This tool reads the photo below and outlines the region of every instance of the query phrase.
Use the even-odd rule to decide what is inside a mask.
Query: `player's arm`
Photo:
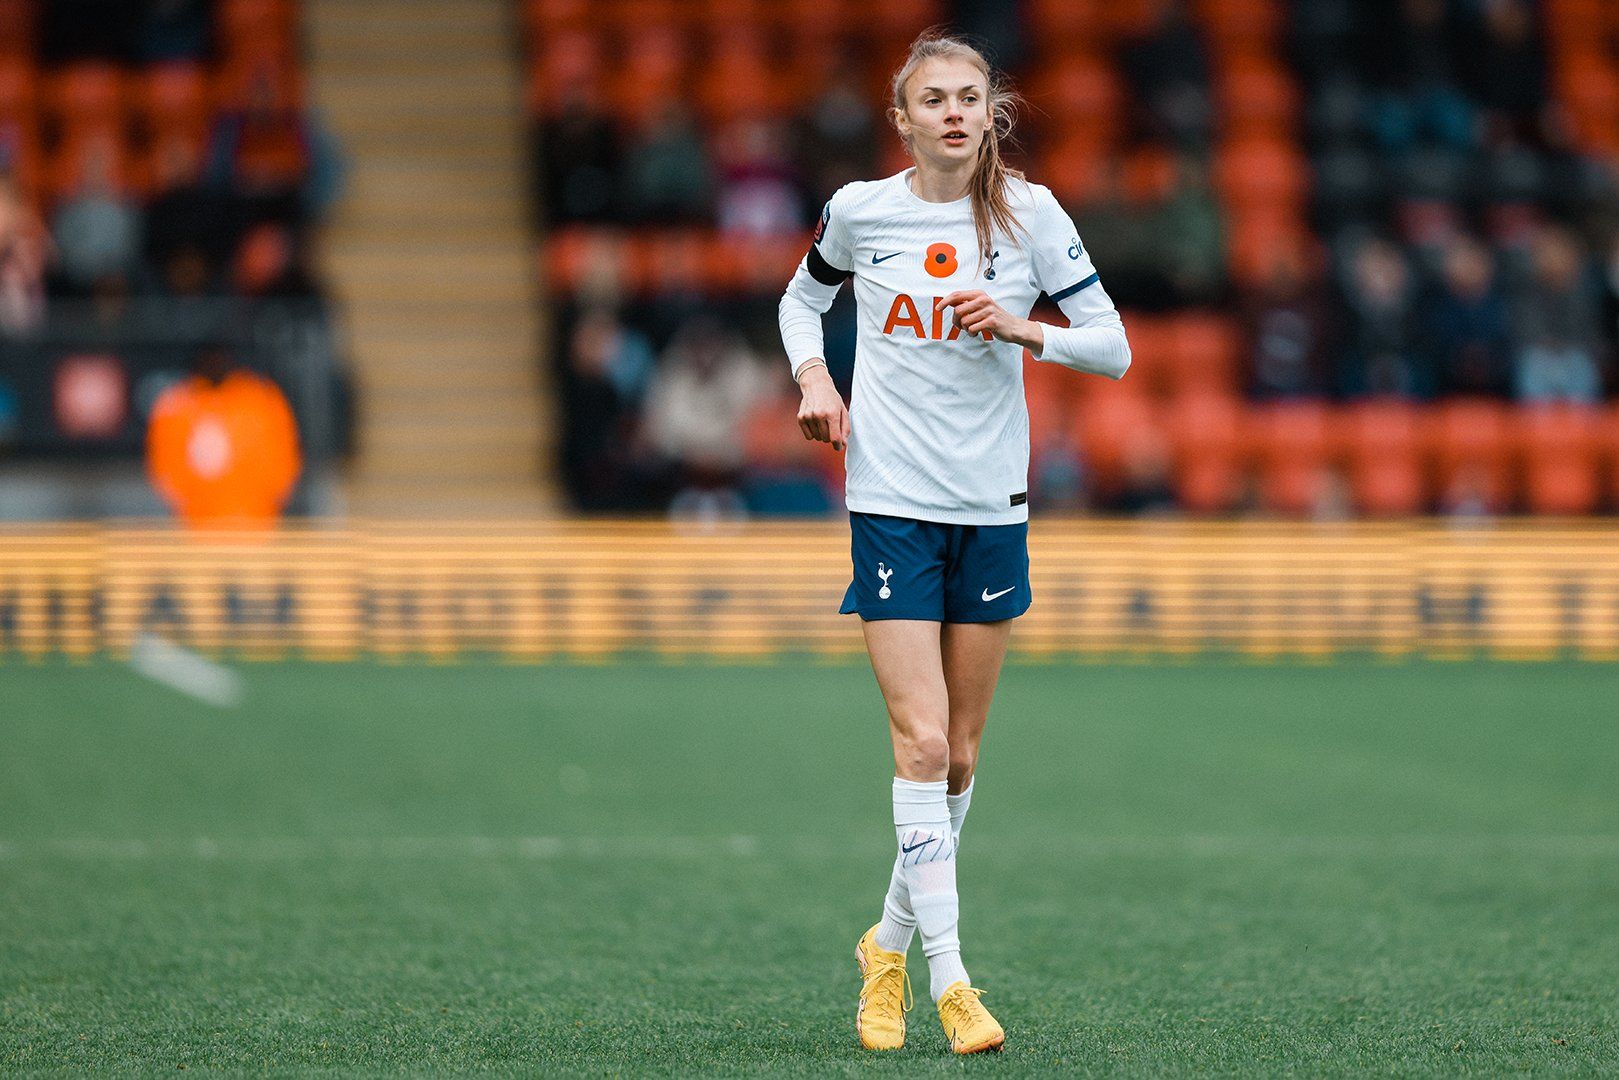
[[[997,339],[1026,347],[1037,360],[1058,363],[1075,370],[1119,379],[1129,367],[1131,356],[1121,318],[1098,283],[1093,281],[1094,290],[1087,295],[1079,291],[1057,301],[1071,324],[1066,328],[1010,314],[981,290],[957,291],[943,298],[941,303],[952,308],[954,322],[970,335],[988,332]]]
[[[803,396],[797,418],[806,439],[828,442],[840,451],[846,444],[850,429],[849,413],[828,372],[824,356],[822,315],[830,308],[842,283],[851,275],[847,241],[840,228],[831,223],[836,196],[825,208],[812,245],[787,286],[777,311],[784,347]]]
[[[1033,202],[1029,233],[1031,263],[1037,284],[1055,301],[1069,321],[1067,328],[1015,316],[1002,309],[982,291],[952,293],[941,301],[952,306],[955,321],[968,333],[990,332],[996,338],[1024,346],[1038,360],[1117,379],[1124,375],[1132,359],[1122,320],[1106,292],[1070,218],[1047,188],[1032,186]]]

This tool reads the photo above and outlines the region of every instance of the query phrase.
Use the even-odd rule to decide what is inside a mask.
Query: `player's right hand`
[[[818,364],[804,372],[799,381],[803,395],[797,418],[806,439],[831,443],[835,450],[843,450],[850,434],[850,420],[848,411],[825,366]]]

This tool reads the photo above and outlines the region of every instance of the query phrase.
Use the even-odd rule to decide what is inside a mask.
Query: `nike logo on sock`
[[[938,837],[930,837],[913,845],[907,846],[903,844],[901,849],[903,853],[908,853],[936,841]]]

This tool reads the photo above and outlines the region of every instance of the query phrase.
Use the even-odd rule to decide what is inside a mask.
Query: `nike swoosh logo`
[[[991,601],[1014,590],[1017,587],[1013,586],[992,594],[985,588],[980,598],[985,602]]]
[[[874,253],[872,261],[874,265],[882,263],[903,253],[904,252],[899,252],[886,255],[880,257]]]
[[[910,846],[904,846],[902,843],[902,852],[908,853],[935,841],[937,837],[932,837]]]

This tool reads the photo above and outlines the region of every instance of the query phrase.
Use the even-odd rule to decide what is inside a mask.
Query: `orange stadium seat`
[[[1600,502],[1600,483],[1598,474],[1597,411],[1587,407],[1564,405],[1522,407],[1514,412],[1517,442],[1521,450],[1524,468],[1524,494],[1527,508],[1536,514],[1590,514]]]
[[[1453,507],[1465,498],[1476,498],[1485,510],[1499,512],[1507,508],[1510,495],[1512,444],[1508,427],[1507,406],[1490,399],[1460,399],[1437,405],[1428,420],[1430,427],[1429,444],[1437,469],[1436,481],[1442,504]]]
[[[1239,383],[1240,331],[1232,318],[1215,314],[1192,312],[1173,316],[1169,321],[1163,369],[1170,389],[1174,393],[1196,392],[1235,393]]]
[[[35,42],[34,29],[35,12],[32,0],[0,0],[0,26],[5,29],[0,35],[0,57],[13,58],[31,57]]]
[[[1110,0],[1099,6],[1100,26],[1104,33],[1113,38],[1125,39],[1141,35],[1149,30],[1163,5],[1162,0]]]
[[[124,74],[114,65],[93,62],[81,62],[65,68],[46,79],[47,106],[62,134],[95,129],[123,129],[127,118],[127,88]]]
[[[1045,146],[1039,157],[1039,179],[1051,189],[1060,202],[1070,207],[1082,206],[1105,198],[1112,189],[1113,171],[1106,144],[1099,141],[1096,133],[1089,131],[1073,131]]]
[[[821,70],[827,61],[860,59],[836,43],[851,30],[852,16],[858,17],[860,10],[844,0],[782,0],[779,6],[784,36],[794,44],[787,59],[792,68]]]
[[[1295,82],[1278,68],[1269,64],[1244,63],[1233,67],[1219,78],[1216,94],[1222,128],[1228,138],[1239,140],[1256,137],[1263,139],[1285,137],[1293,130],[1300,108],[1301,95]]]
[[[266,43],[285,44],[296,30],[296,9],[292,0],[219,0],[214,17],[214,24],[228,51],[235,46],[254,48]]]
[[[648,25],[630,33],[625,42],[626,55],[633,57],[635,62],[613,65],[608,98],[613,112],[630,124],[638,126],[653,121],[668,104],[685,98],[687,74],[691,65],[689,41],[684,35],[667,25]]]
[[[1262,504],[1270,511],[1291,515],[1306,515],[1317,505],[1333,454],[1332,414],[1327,405],[1316,401],[1284,401],[1258,407],[1255,411],[1253,430]]]
[[[1061,56],[1075,49],[1094,45],[1107,25],[1101,14],[1102,3],[1097,0],[1031,0],[1026,5],[1029,35],[1036,48],[1049,55]]]
[[[775,115],[783,110],[784,102],[781,86],[781,72],[772,61],[763,37],[754,32],[733,32],[715,41],[697,79],[696,95],[709,122],[720,126],[734,120]]]
[[[53,202],[61,200],[84,188],[108,185],[115,191],[129,192],[136,188],[126,141],[109,129],[93,129],[76,133],[60,143],[50,158],[45,179],[47,198]]]
[[[1287,260],[1298,266],[1306,265],[1315,255],[1313,241],[1300,211],[1284,207],[1263,207],[1229,214],[1226,223],[1228,265],[1233,279],[1243,287],[1256,287],[1268,279],[1278,261]]]
[[[1619,402],[1609,407],[1599,421],[1597,437],[1599,451],[1605,460],[1610,508],[1619,513]]]
[[[1359,402],[1344,410],[1344,439],[1351,493],[1358,511],[1371,516],[1409,515],[1422,511],[1427,499],[1419,409],[1406,399],[1391,398]]]
[[[1277,5],[1260,0],[1222,0],[1221,4],[1204,4],[1199,14],[1212,52],[1218,57],[1273,55],[1285,29],[1286,15]]]
[[[1179,503],[1193,513],[1219,513],[1231,510],[1240,498],[1243,481],[1244,438],[1243,434],[1244,408],[1237,398],[1223,394],[1196,392],[1178,396],[1169,406],[1166,419],[1175,461],[1175,489]]]
[[[1080,381],[1073,372],[1065,370],[1059,365],[1036,361],[1026,349],[1023,368],[1025,391],[1029,416],[1031,444],[1037,446],[1048,443],[1053,432],[1065,432],[1071,429],[1073,421],[1072,383]]]
[[[543,42],[531,70],[528,105],[531,115],[552,115],[563,106],[570,94],[584,94],[590,102],[599,102],[605,68],[601,37],[593,32],[568,30],[553,35]]]
[[[564,30],[580,30],[591,23],[593,11],[597,10],[600,4],[593,5],[590,0],[523,0],[523,27],[529,36],[531,51],[539,46],[551,35]]]
[[[1139,205],[1158,204],[1173,192],[1177,180],[1178,166],[1175,156],[1158,146],[1145,146],[1130,152],[1124,159],[1121,171],[1121,187],[1126,200]]]
[[[208,73],[199,65],[184,63],[172,63],[152,67],[138,76],[137,92],[140,112],[148,132],[177,129],[205,132],[209,125],[213,109]]]
[[[1153,406],[1145,395],[1121,382],[1094,387],[1075,404],[1072,429],[1074,440],[1097,475],[1099,488],[1104,492],[1116,490],[1124,475],[1131,439],[1157,431],[1158,427]]]
[[[1151,394],[1162,395],[1170,388],[1167,371],[1170,365],[1170,354],[1173,348],[1171,324],[1168,319],[1155,315],[1130,311],[1121,313],[1131,350],[1131,366],[1124,378],[1136,389]]]
[[[1080,56],[1067,58],[1035,74],[1028,84],[1030,102],[1051,117],[1064,137],[1075,132],[1087,133],[1090,142],[1104,144],[1113,142],[1118,136],[1121,120],[1124,115],[1122,86],[1119,78],[1110,65],[1093,57]]]
[[[1214,176],[1215,187],[1229,208],[1241,211],[1263,206],[1302,206],[1310,190],[1309,168],[1296,145],[1284,139],[1252,135],[1225,143],[1217,155]]]
[[[25,130],[31,134],[37,132],[37,112],[38,80],[33,66],[26,59],[0,58],[0,130]]]

